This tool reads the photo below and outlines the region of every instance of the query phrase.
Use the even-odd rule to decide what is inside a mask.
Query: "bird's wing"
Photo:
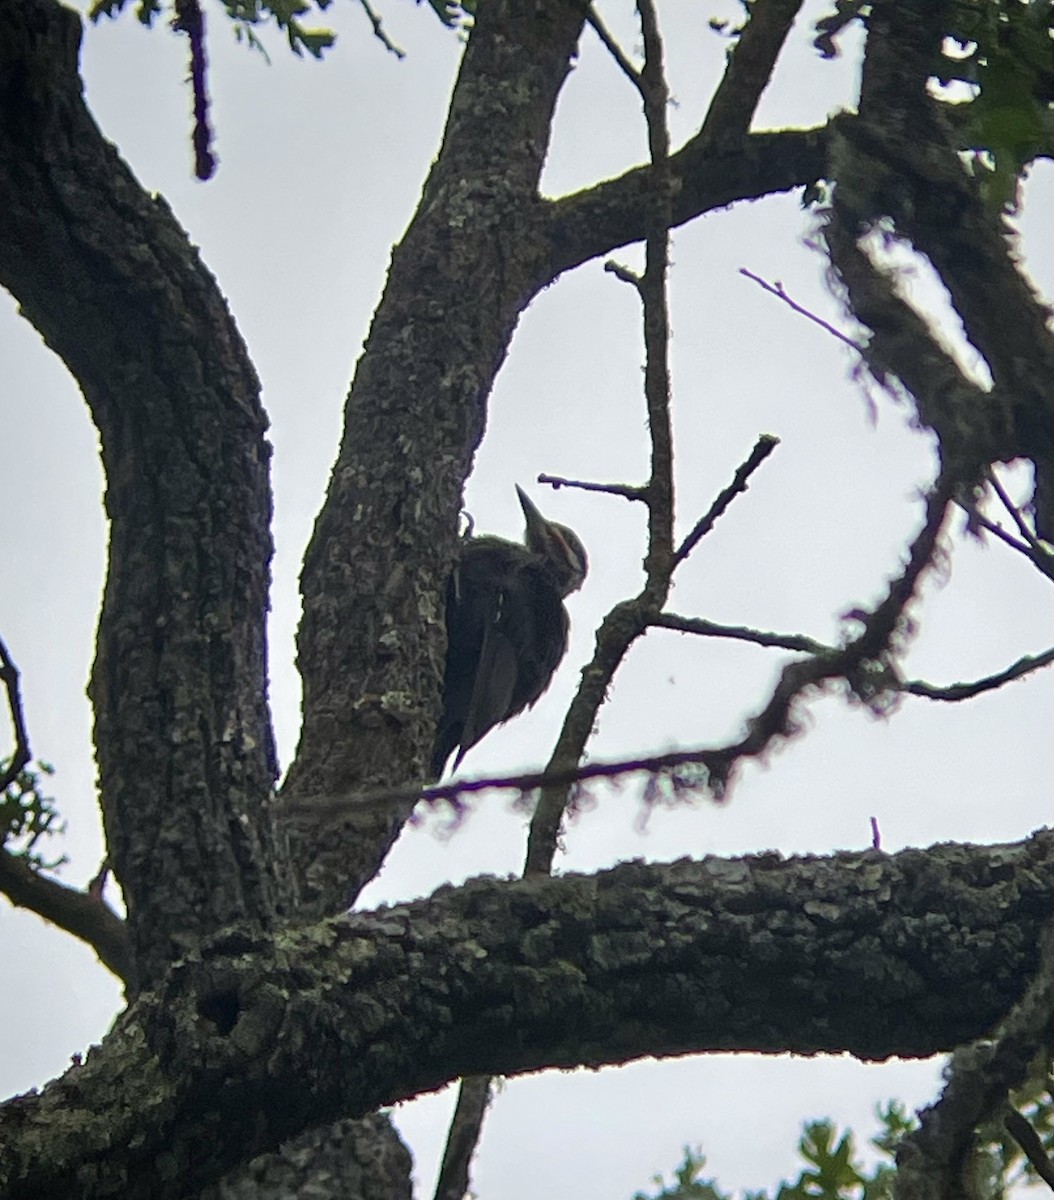
[[[512,698],[516,687],[518,668],[516,651],[502,626],[502,606],[503,597],[500,593],[495,596],[494,610],[485,627],[471,695],[459,741],[460,747],[454,766],[455,771],[467,751],[474,745],[495,725],[507,719],[511,714]]]

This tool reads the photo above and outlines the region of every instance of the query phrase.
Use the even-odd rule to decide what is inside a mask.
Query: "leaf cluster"
[[[961,106],[963,146],[979,176],[984,197],[993,209],[1017,210],[1019,177],[1036,157],[1054,157],[1054,56],[1051,39],[1054,34],[1054,5],[1048,0],[997,0],[975,0],[952,7],[955,20],[935,75],[943,83],[957,82],[970,86],[975,95]]]
[[[858,1160],[855,1134],[849,1129],[840,1135],[837,1126],[830,1119],[805,1122],[796,1152],[805,1164],[795,1181],[782,1183],[774,1193],[764,1190],[744,1193],[744,1200],[892,1200],[895,1175],[894,1161],[902,1139],[917,1127],[917,1121],[900,1101],[890,1101],[875,1112],[881,1127],[869,1142],[882,1157],[868,1170]],[[969,1168],[974,1200],[1003,1200],[1022,1186],[1037,1182],[1038,1174],[999,1117],[983,1128]],[[662,1175],[653,1176],[654,1193],[637,1192],[632,1200],[733,1200],[733,1193],[723,1190],[715,1179],[702,1177],[706,1161],[700,1147],[684,1147],[684,1160],[672,1171],[673,1179],[667,1186]],[[1048,1157],[1054,1150],[1054,1079],[1045,1068],[1011,1096],[1012,1105],[1030,1123]]]
[[[317,60],[336,43],[336,34],[328,28],[306,26],[300,19],[316,11],[320,14],[330,8],[333,0],[221,0],[226,15],[233,25],[235,37],[270,60],[267,51],[257,32],[259,27],[271,22],[285,35],[291,50],[300,57],[304,51]],[[446,27],[463,30],[470,24],[476,5],[475,0],[457,3],[452,0],[427,0],[428,6]],[[155,20],[168,6],[174,14],[170,23],[175,24],[178,17],[176,2],[166,6],[159,0],[135,0],[134,5],[137,18],[144,26],[152,27]],[[89,9],[89,16],[94,23],[103,15],[115,19],[128,5],[130,0],[94,0]],[[368,4],[363,3],[377,30],[379,26],[379,19]]]
[[[42,790],[42,777],[54,775],[54,766],[38,759],[34,768],[27,767],[20,771],[0,797],[0,845],[12,855],[24,859],[33,870],[54,870],[69,860],[65,854],[53,859],[46,858],[37,848],[43,838],[64,833],[66,828],[53,798]],[[9,760],[0,761],[0,775],[4,772]]]
[[[317,59],[334,44],[335,35],[330,29],[305,27],[299,19],[316,8],[320,13],[328,9],[333,0],[222,0],[226,15],[233,22],[236,37],[266,55],[266,51],[254,29],[271,20],[286,35],[291,51],[300,56],[304,50]],[[129,0],[95,0],[89,10],[89,16],[93,22],[104,16],[115,18],[126,6]],[[152,27],[154,19],[163,12],[162,0],[136,0],[135,9],[137,18],[145,26]]]

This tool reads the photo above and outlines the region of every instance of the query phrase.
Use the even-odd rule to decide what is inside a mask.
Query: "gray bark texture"
[[[0,871],[0,888],[91,942],[127,984],[129,1005],[100,1047],[44,1090],[0,1106],[0,1196],[64,1198],[339,1196],[400,1200],[409,1195],[409,1157],[380,1108],[454,1079],[720,1050],[925,1057],[985,1035],[1011,1011],[1033,978],[1054,894],[1054,842],[1046,833],[1015,846],[962,846],[784,861],[778,856],[621,866],[594,876],[471,881],[414,904],[347,916],[346,909],[380,866],[412,809],[404,790],[424,783],[438,707],[445,642],[441,597],[456,548],[461,493],[485,427],[488,397],[522,310],[563,271],[644,236],[650,171],[642,167],[572,196],[547,200],[537,190],[555,107],[583,29],[584,7],[573,0],[486,0],[467,44],[439,154],[392,266],[346,401],[343,438],[303,566],[298,661],[305,689],[300,749],[279,795],[266,689],[265,627],[271,550],[269,451],[257,377],[222,294],[163,199],[148,196],[87,112],[78,71],[80,18],[55,0],[0,0],[0,280],[78,381],[99,431],[111,525],[108,572],[91,687],[106,842],[129,912],[123,927],[14,870]],[[826,238],[834,266],[861,321],[875,320],[868,365],[900,376],[963,481],[978,465],[1017,453],[1033,456],[1041,483],[1054,471],[1050,412],[1054,351],[1034,298],[954,162],[954,150],[925,96],[926,64],[948,6],[927,0],[875,6],[859,117],[842,114],[820,129],[749,133],[751,115],[799,4],[756,0],[751,34],[698,134],[668,158],[671,221],[679,225],[713,208],[845,175]],[[997,378],[992,397],[959,378],[861,259],[855,234],[880,213],[892,214],[932,257]],[[924,164],[905,129],[930,130]]]
[[[869,1061],[934,1054],[986,1033],[1024,991],[1037,961],[1039,937],[1054,905],[1054,836],[1044,833],[1023,844],[984,848],[953,845],[886,855],[879,852],[786,860],[775,854],[741,859],[684,859],[669,865],[628,864],[594,875],[514,882],[478,879],[418,902],[254,936],[239,930],[222,933],[175,966],[157,992],[144,993],[85,1064],[40,1093],[11,1103],[0,1126],[0,1156],[10,1196],[165,1198],[193,1194],[259,1150],[342,1116],[357,1116],[467,1074],[519,1072],[720,1050],[850,1054]]]

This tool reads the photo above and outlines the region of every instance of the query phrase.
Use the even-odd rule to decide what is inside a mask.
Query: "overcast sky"
[[[208,185],[192,179],[185,44],[162,27],[147,33],[131,15],[86,30],[82,57],[90,107],[146,188],[163,192],[221,284],[256,363],[273,425],[276,553],[271,634],[272,699],[283,767],[295,751],[300,694],[292,663],[299,562],[335,456],[344,395],[396,241],[405,229],[438,142],[461,47],[422,7],[390,2],[384,9],[389,34],[409,52],[402,63],[382,50],[356,4],[330,9],[339,44],[324,64],[295,60],[271,37],[272,66],[237,45],[210,3],[213,112],[220,171]],[[670,607],[683,614],[838,640],[846,611],[878,600],[921,521],[919,491],[933,477],[932,441],[910,427],[910,413],[876,390],[874,421],[848,349],[737,274],[741,266],[783,284],[799,302],[845,327],[824,283],[825,259],[808,244],[814,219],[789,195],[710,216],[673,237],[672,348],[679,527],[686,532],[764,432],[782,443],[680,573]],[[602,793],[569,831],[560,870],[589,870],[621,860],[777,849],[786,854],[868,846],[875,816],[887,851],[944,840],[1014,841],[1048,820],[1052,671],[961,706],[908,701],[881,722],[831,696],[811,703],[806,734],[746,772],[728,802],[654,813],[643,830],[635,794]],[[493,1107],[477,1163],[474,1188],[484,1200],[572,1193],[625,1198],[680,1160],[682,1145],[701,1143],[723,1187],[768,1187],[797,1172],[794,1148],[802,1118],[828,1116],[870,1134],[874,1103],[895,1096],[917,1106],[933,1096],[941,1062],[865,1066],[849,1061],[723,1056],[513,1079]],[[544,513],[574,527],[589,549],[591,575],[571,604],[572,648],[554,686],[534,711],[491,735],[467,757],[466,774],[499,773],[544,762],[603,612],[639,586],[644,512],[610,496],[548,491],[533,482],[539,473],[638,483],[648,460],[636,296],[592,262],[543,293],[524,317],[493,395],[488,428],[466,496],[478,530],[518,538],[523,527],[513,483],[525,485]],[[66,881],[83,884],[102,859],[85,688],[106,558],[96,433],[70,377],[6,297],[0,304],[0,426],[7,470],[0,516],[0,631],[20,668],[34,752],[57,765],[53,788],[68,822]],[[607,757],[729,740],[762,703],[783,659],[769,650],[654,632],[628,656],[589,751]],[[117,984],[79,943],[0,901],[0,946],[9,971],[0,1000],[0,1094],[40,1085],[103,1036],[121,1001]],[[906,672],[940,683],[981,677],[1054,643],[1050,586],[1006,548],[964,541],[959,518],[942,578],[929,577]],[[543,188],[556,196],[643,161],[646,143],[636,95],[589,33],[562,100]],[[414,896],[479,873],[515,874],[523,863],[524,816],[490,798],[453,834],[437,816],[405,833],[362,906]],[[811,125],[853,99],[858,39],[848,35],[842,60],[820,62],[800,22],[756,126]],[[737,15],[739,6],[675,0],[665,6],[675,144],[695,131],[727,46],[706,27],[710,15]],[[415,1153],[420,1196],[428,1194],[454,1095],[452,1090],[399,1108],[395,1118]],[[1024,260],[1049,299],[1054,293],[1050,227],[1054,173],[1044,168],[1031,180],[1022,228]],[[627,49],[638,44],[627,5],[602,5]],[[921,269],[904,284],[931,311],[943,302]],[[1021,493],[1021,470],[1006,475]]]

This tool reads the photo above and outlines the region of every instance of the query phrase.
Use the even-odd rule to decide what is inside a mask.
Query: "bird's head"
[[[562,596],[566,596],[577,590],[583,583],[588,567],[588,559],[582,543],[575,533],[566,526],[546,520],[524,491],[517,485],[516,489],[526,521],[525,544],[530,551],[545,560]]]

